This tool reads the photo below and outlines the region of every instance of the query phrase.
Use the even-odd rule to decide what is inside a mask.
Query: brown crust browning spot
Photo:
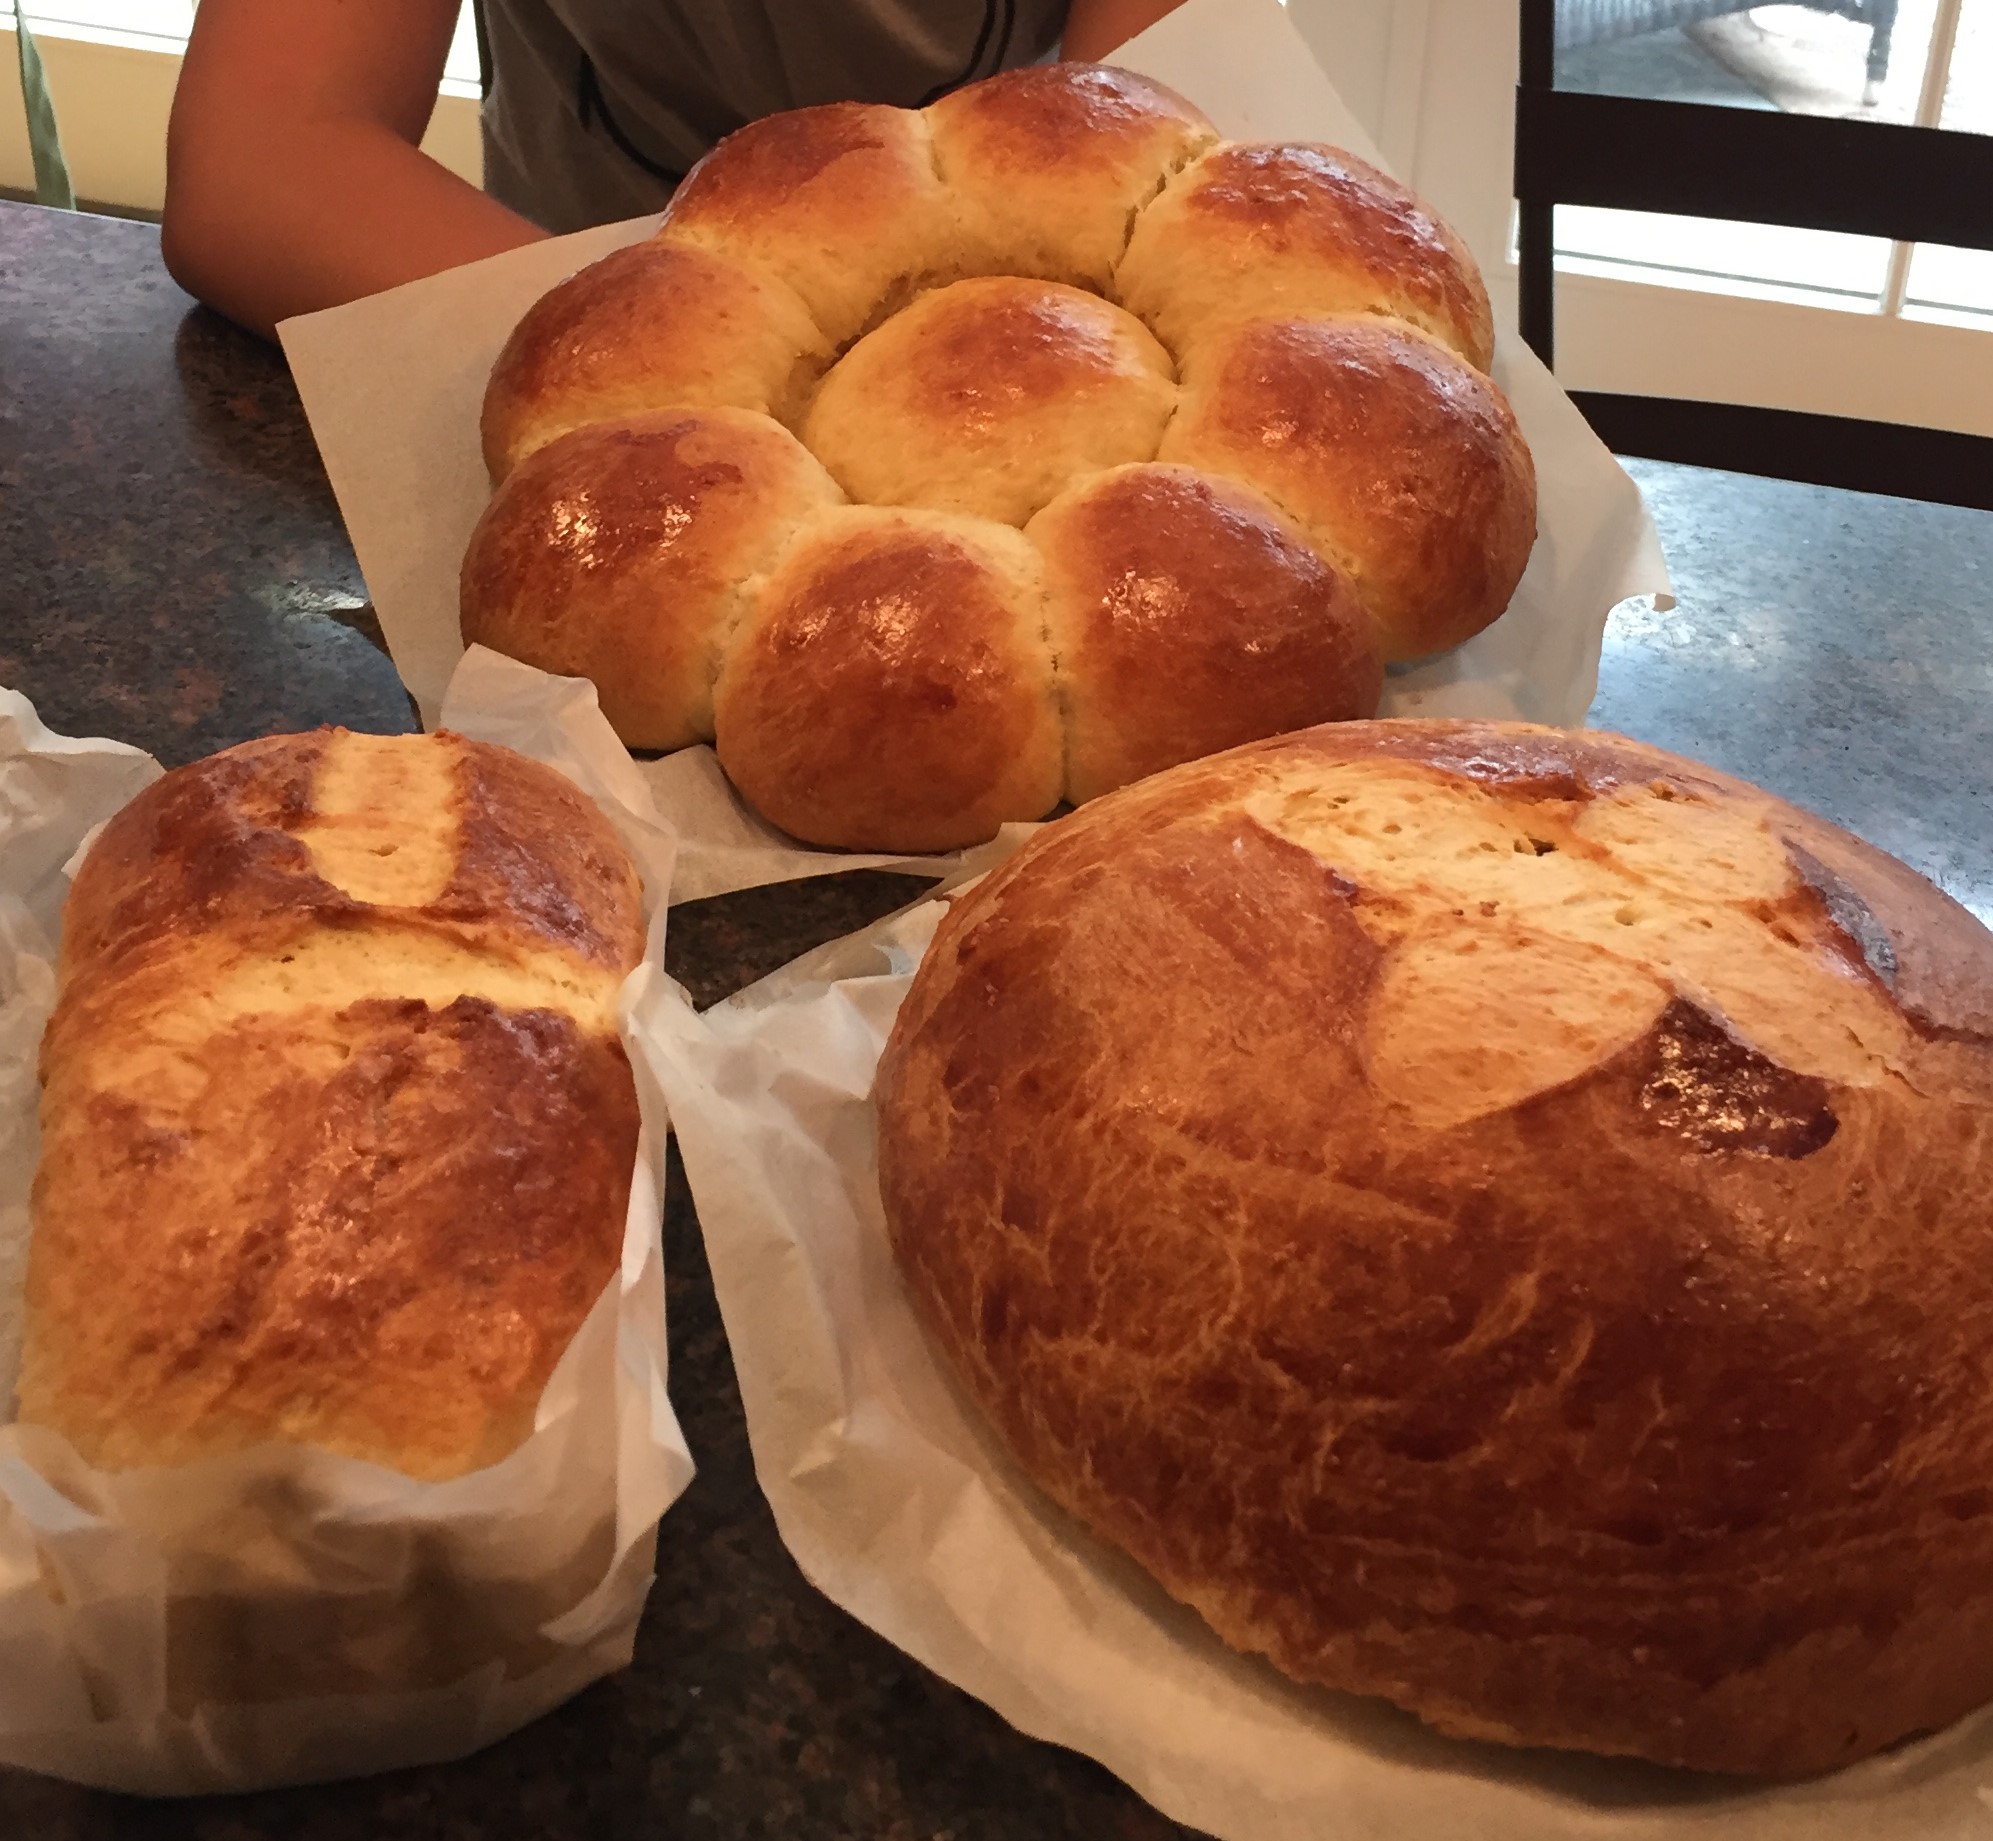
[[[1003,821],[1041,817],[1059,797],[1060,744],[1036,555],[1017,533],[957,518],[857,509],[830,514],[793,546],[763,589],[724,665],[716,693],[716,746],[723,766],[746,797],[775,823],[814,844],[919,849],[949,847],[987,838]]]
[[[1385,320],[1263,320],[1240,327],[1193,353],[1186,371],[1183,407],[1164,436],[1159,458],[1232,476],[1265,493],[1351,574],[1371,614],[1387,660],[1418,658],[1455,646],[1492,623],[1507,608],[1537,535],[1534,466],[1506,399],[1493,384],[1425,336]]]
[[[711,693],[721,642],[739,615],[744,583],[768,569],[780,547],[808,515],[842,497],[829,477],[794,437],[768,419],[736,411],[672,412],[599,425],[561,437],[532,455],[494,494],[467,547],[460,583],[462,636],[554,673],[593,679],[605,714],[623,740],[633,747],[676,748],[711,736]]]
[[[1658,1129],[1675,1133],[1702,1150],[1794,1159],[1810,1156],[1826,1145],[1839,1127],[1826,1081],[1795,1073],[1757,1052],[1700,1007],[1677,999],[1670,1003],[1642,1045],[1639,1110]]]
[[[1375,715],[1383,674],[1368,618],[1346,578],[1299,539],[1267,502],[1241,487],[1184,469],[1150,465],[1119,469],[1078,483],[1034,519],[1027,533],[1047,557],[1054,651],[1060,662],[1068,700],[1068,799],[1078,802],[1187,759],[1312,723]]]

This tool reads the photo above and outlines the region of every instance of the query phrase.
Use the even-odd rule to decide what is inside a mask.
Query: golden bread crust
[[[716,693],[716,750],[729,776],[760,812],[800,837],[827,844],[922,851],[1047,813],[1059,797],[1063,765],[1040,560],[1024,537],[1002,526],[938,513],[857,507],[826,514],[793,545],[762,589],[725,660]]]
[[[1226,329],[1193,347],[1186,361],[1182,407],[1162,441],[1160,458],[1240,480],[1265,494],[1300,525],[1317,548],[1348,571],[1373,619],[1386,661],[1414,660],[1450,648],[1484,629],[1509,604],[1537,536],[1534,463],[1500,388],[1430,338],[1388,319],[1259,319]]]
[[[487,387],[480,424],[484,456],[493,481],[501,481],[526,455],[570,430],[642,412],[693,407],[736,407],[785,420],[796,412],[832,354],[799,296],[772,276],[715,251],[653,240],[614,252],[577,272],[537,301],[506,341]]]
[[[1077,474],[1153,456],[1178,399],[1171,360],[1140,322],[1094,295],[1057,283],[993,276],[967,280],[928,293],[858,342],[824,379],[801,426],[804,441],[851,498],[862,503],[917,506],[1020,526]]]
[[[954,197],[966,247],[980,271],[1060,280],[1106,294],[1126,246],[1134,215],[1156,195],[1169,175],[1218,139],[1203,113],[1166,87],[1134,73],[1107,66],[1062,63],[1021,68],[956,89],[926,109],[939,174]]]
[[[184,1463],[267,1440],[309,1443],[430,1478],[491,1463],[523,1438],[558,1356],[617,1267],[638,1128],[634,1088],[614,1027],[614,993],[643,950],[640,891],[627,855],[599,812],[559,775],[504,750],[450,736],[380,738],[328,731],[252,742],[164,776],[110,821],[79,871],[66,920],[58,1002],[43,1042],[43,1154],[36,1175],[20,1417],[61,1431],[89,1461],[108,1468]]]
[[[925,119],[917,112],[881,105],[840,102],[782,112],[751,122],[719,142],[676,188],[657,236],[662,243],[710,247],[776,275],[806,302],[824,336],[835,348],[855,337],[880,312],[929,282],[956,278],[963,272],[949,199],[935,172]]]
[[[741,612],[748,584],[771,566],[782,546],[810,515],[843,499],[836,485],[806,449],[778,423],[747,411],[722,409],[639,416],[578,429],[532,454],[496,491],[469,543],[461,575],[461,628],[466,644],[484,644],[546,671],[594,680],[605,716],[631,747],[674,749],[711,736],[712,687],[723,642]]]
[[[1180,357],[1198,337],[1243,318],[1283,314],[1384,314],[1418,326],[1483,372],[1493,360],[1493,326],[1486,290],[1465,244],[1410,191],[1351,153],[1321,144],[1223,144],[1189,165],[1139,217],[1115,280],[1117,296]]]
[[[1316,553],[1267,501],[1245,488],[1187,469],[1150,464],[1093,474],[1065,492],[1034,519],[1025,532],[1046,557],[1051,641],[1065,694],[1067,741],[1066,799],[1079,803],[1167,767],[1265,735],[1376,713],[1383,673],[1370,621],[1346,576]]]
[[[1840,1765],[1993,1696],[1993,1394],[1979,1353],[1993,1327],[1992,936],[1877,852],[1752,788],[1633,742],[1500,725],[1403,722],[1330,726],[1169,771],[1056,825],[953,906],[900,1015],[879,1074],[881,1191],[900,1266],[945,1355],[1037,1483],[1241,1645],[1301,1679],[1391,1698],[1450,1733],[1640,1756],[1701,1769],[1797,1775]]]
[[[668,409],[753,411],[793,427],[850,500],[1020,527],[1103,471],[1162,462],[1208,475],[1201,529],[1237,483],[1274,506],[1284,537],[1257,543],[1248,575],[1185,555],[1174,689],[1160,664],[1068,610],[1048,667],[1058,679],[1068,644],[1086,655],[1050,705],[1061,736],[1041,737],[1049,641],[926,646],[927,700],[881,694],[876,631],[854,628],[848,669],[767,644],[734,646],[742,610],[791,552],[763,541],[797,522],[792,492],[751,539],[736,507],[711,537],[659,542],[660,513],[624,482],[627,444],[604,437],[605,492],[632,531],[589,547],[644,561],[583,569],[574,542],[548,532],[593,463],[575,446],[558,491],[539,483],[481,527],[463,576],[463,632],[546,668],[591,676],[620,735],[636,747],[678,747],[723,727],[704,695],[715,652],[731,656],[732,758],[764,813],[810,843],[866,848],[961,847],[1035,805],[1053,755],[1069,758],[1082,797],[1185,752],[1370,708],[1369,663],[1326,580],[1351,582],[1388,662],[1457,646],[1502,614],[1535,538],[1535,474],[1507,403],[1485,376],[1493,339],[1485,289],[1461,241],[1401,185],[1332,147],[1227,144],[1185,99],[1131,71],[1059,63],[966,84],[920,111],[837,103],[758,120],[723,140],[680,186],[652,244],[566,282],[522,328],[495,375],[485,428],[495,470],[564,429]],[[1002,703],[1004,732],[1031,736],[1022,764],[934,712],[946,689],[965,708]],[[897,792],[920,816],[893,818],[878,774],[889,758],[915,770]],[[899,594],[938,592],[950,570],[906,569]],[[937,746],[967,746],[985,780],[940,767]],[[939,637],[952,616],[938,601],[911,623]],[[899,711],[919,735],[886,739],[873,725]],[[813,733],[786,739],[774,727],[808,709]],[[825,700],[835,683],[861,702],[835,718]],[[757,688],[744,676],[759,660],[784,675]],[[1020,673],[999,695],[987,670]],[[819,628],[796,607],[783,629]],[[735,595],[706,566],[735,570]],[[1248,635],[1249,609],[1275,624]]]

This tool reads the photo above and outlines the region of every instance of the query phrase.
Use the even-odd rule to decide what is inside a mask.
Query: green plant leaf
[[[74,210],[75,195],[61,145],[59,129],[40,54],[21,7],[21,0],[12,0],[22,87],[38,204]]]

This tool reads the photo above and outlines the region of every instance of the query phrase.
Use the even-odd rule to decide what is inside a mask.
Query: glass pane
[[[1940,116],[1940,125],[1950,130],[1993,134],[1993,0],[1963,0]]]
[[[1555,0],[1558,49],[1556,80],[1560,87],[1589,92],[1894,121],[1914,121],[1941,0],[1808,0],[1803,4],[1749,6],[1734,0]]]
[[[1904,309],[1905,317],[1934,320],[1993,329],[1993,252],[1920,244],[1911,259]]]
[[[1890,246],[1885,239],[1712,219],[1567,206],[1556,211],[1558,268],[1578,272],[1610,272],[1627,279],[1863,311],[1878,310],[1886,278]]]

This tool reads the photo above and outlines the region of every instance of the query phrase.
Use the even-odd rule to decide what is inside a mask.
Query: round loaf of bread
[[[1811,1774],[1955,1719],[1993,1693],[1993,937],[1912,872],[1833,827],[1701,766],[1619,738],[1488,724],[1407,722],[1329,726],[1187,765],[1111,795],[1047,831],[952,906],[900,1014],[879,1073],[880,1186],[897,1260],[943,1354],[1033,1480],[1237,1644],[1303,1681],[1387,1697],[1450,1733],[1743,1773]]]
[[[716,746],[762,813],[810,842],[886,849],[958,846],[1196,751],[1378,708],[1377,660],[1414,659],[1463,642],[1502,614],[1535,537],[1534,472],[1505,400],[1484,372],[1493,348],[1485,291],[1460,241],[1400,185],[1334,148],[1225,144],[1191,103],[1132,72],[1062,63],[963,86],[922,111],[837,103],[758,120],[718,144],[676,192],[654,240],[572,277],[530,313],[498,361],[484,415],[493,477],[560,433],[648,413],[735,408],[792,428],[851,501],[980,522],[980,537],[950,525],[949,555],[1006,558],[1000,576],[1058,579],[1051,634],[955,613],[956,567],[903,569],[890,598],[841,596],[836,606],[873,610],[843,634],[797,597],[823,581],[821,552],[767,554],[764,537],[815,547],[823,535],[784,486],[758,525],[737,501],[793,467],[749,468],[734,487],[645,504],[628,441],[567,449],[559,471],[494,500],[463,571],[463,632],[550,669],[590,674],[625,740],[663,748],[715,734],[696,676],[717,670],[735,726]],[[627,536],[593,522],[589,554],[650,561],[582,566],[576,537],[552,532],[594,463],[612,469]],[[1032,731],[1048,708],[1055,732],[1018,759],[966,714],[1001,705]],[[881,682],[889,625],[920,638],[920,693]],[[722,529],[660,541],[664,522],[708,506]],[[681,599],[670,546],[682,548],[707,588]],[[1137,501],[1186,525],[1138,532],[1129,514]],[[1025,565],[1016,532],[1062,551]],[[808,696],[791,667],[808,632]],[[1352,605],[1371,623],[1367,645],[1349,631]],[[807,705],[809,734],[778,732]],[[889,785],[892,760],[918,777]],[[1035,521],[1063,497],[1071,515]]]

